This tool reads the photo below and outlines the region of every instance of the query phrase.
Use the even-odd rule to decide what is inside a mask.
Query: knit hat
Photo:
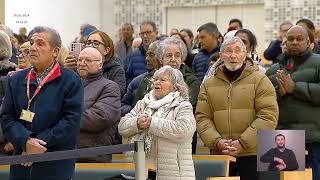
[[[10,38],[5,32],[1,31],[0,32],[0,61],[7,60],[9,60],[11,58],[12,54],[12,47],[11,43]]]

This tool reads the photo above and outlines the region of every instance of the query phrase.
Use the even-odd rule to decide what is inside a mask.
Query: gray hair
[[[247,52],[246,49],[246,47],[242,40],[238,37],[233,37],[226,39],[222,44],[220,48],[220,52],[223,52],[226,47],[231,44],[238,43],[236,42],[240,43],[241,50],[245,52]]]
[[[39,26],[38,26],[33,29],[33,34],[36,33],[46,33],[50,34],[50,38],[49,43],[53,48],[61,48],[62,41],[60,36],[58,32],[55,30],[49,27]]]
[[[6,33],[10,38],[14,37],[14,33],[13,33],[12,29],[7,26],[3,24],[0,24],[0,30]]]
[[[0,30],[0,61],[7,60],[9,60],[11,58],[12,54],[12,47],[9,35],[3,31]]]
[[[166,46],[169,45],[174,45],[178,46],[181,52],[182,57],[181,61],[184,62],[187,56],[188,51],[186,46],[182,40],[177,38],[169,37],[162,41],[161,41],[160,45],[157,49],[155,55],[156,53],[156,58],[160,60],[161,64],[163,64],[163,59],[165,51]]]
[[[180,96],[185,99],[189,99],[188,90],[188,85],[185,83],[182,72],[180,70],[172,68],[171,66],[166,65],[157,70],[154,74],[153,78],[157,77],[162,74],[164,73],[168,73],[169,74],[171,78],[171,82],[177,91],[180,92]]]

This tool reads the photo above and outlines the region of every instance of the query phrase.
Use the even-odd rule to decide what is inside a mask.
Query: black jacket
[[[268,168],[269,171],[278,171],[277,167],[276,167],[278,164],[278,162],[274,161],[274,157],[277,157],[283,160],[286,165],[286,169],[285,167],[284,171],[290,171],[297,170],[299,166],[298,165],[296,158],[296,157],[293,151],[289,149],[286,149],[282,152],[277,149],[279,148],[272,148],[262,156],[261,155],[260,161],[264,162],[265,163],[270,163],[269,167]]]

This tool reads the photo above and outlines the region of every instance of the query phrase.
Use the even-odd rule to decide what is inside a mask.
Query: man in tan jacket
[[[237,162],[230,165],[230,176],[240,176],[241,180],[254,180],[258,179],[258,175],[256,171],[256,163],[257,159],[256,152],[256,138],[257,130],[262,129],[275,129],[278,119],[278,107],[275,90],[269,79],[259,71],[257,67],[250,58],[246,57],[246,47],[239,37],[233,37],[225,41],[222,45],[220,51],[221,62],[216,68],[215,74],[204,82],[199,93],[196,111],[197,131],[205,145],[209,147],[212,154],[225,154],[237,157]]]

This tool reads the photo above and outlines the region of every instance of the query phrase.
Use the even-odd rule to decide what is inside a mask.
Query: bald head
[[[295,25],[291,27],[288,31],[286,35],[287,37],[290,32],[292,33],[298,31],[307,38],[309,38],[309,36],[307,30],[303,27],[299,25]]]
[[[310,41],[308,33],[306,29],[300,26],[296,25],[289,29],[286,35],[286,40],[287,38],[286,45],[287,51],[289,56],[294,57],[296,57],[300,55],[306,51],[310,46]]]
[[[101,70],[102,66],[102,57],[100,52],[96,49],[92,47],[87,47],[81,51],[78,58],[77,65],[78,74],[79,74],[81,78],[87,78],[89,74],[95,74],[99,72]]]
[[[100,52],[96,49],[92,47],[87,47],[81,51],[79,55],[79,60],[80,58],[81,57],[86,56],[90,57],[91,60],[101,60],[102,63],[102,57]]]

